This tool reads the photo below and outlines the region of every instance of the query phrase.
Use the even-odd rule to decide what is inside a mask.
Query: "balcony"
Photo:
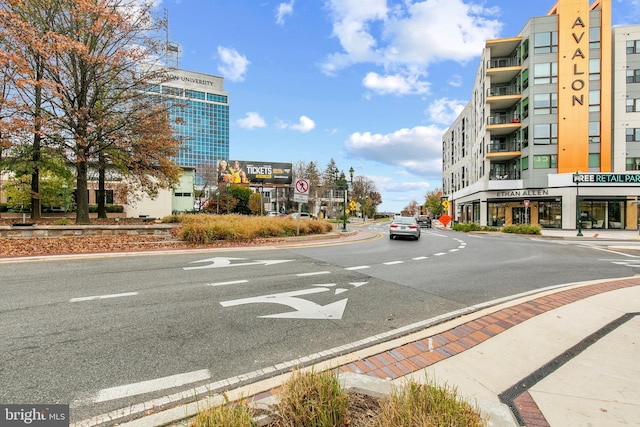
[[[519,141],[512,141],[508,142],[504,140],[499,141],[493,141],[488,145],[487,149],[487,153],[486,157],[492,161],[503,161],[518,158],[522,155],[521,150],[522,143]]]
[[[506,135],[514,132],[518,130],[521,126],[520,119],[518,115],[514,113],[497,113],[488,117],[487,130],[493,135]]]
[[[520,87],[515,85],[492,85],[488,90],[487,97],[487,102],[491,105],[491,109],[502,110],[510,109],[514,106],[522,99]]]
[[[499,171],[492,171],[489,176],[490,181],[491,180],[498,180],[502,181],[507,180],[519,180],[521,175],[520,171],[516,171],[500,173]]]
[[[513,57],[508,57],[506,58],[493,58],[488,61],[488,66],[486,74],[489,77],[492,84],[507,83],[513,81],[522,70],[521,64],[519,58]]]

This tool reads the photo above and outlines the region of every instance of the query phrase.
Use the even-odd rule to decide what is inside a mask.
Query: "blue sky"
[[[384,200],[378,211],[399,211],[413,200],[421,204],[426,193],[441,187],[441,136],[470,97],[481,51],[487,39],[516,36],[530,16],[544,16],[554,4],[553,0],[219,0],[162,0],[159,7],[168,11],[170,39],[181,47],[180,68],[224,77],[224,88],[230,97],[230,159],[282,162],[314,161],[322,171],[332,158],[345,173],[350,168],[374,181]],[[614,26],[640,23],[640,0],[612,0]]]

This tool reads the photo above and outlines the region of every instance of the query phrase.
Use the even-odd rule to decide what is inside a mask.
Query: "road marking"
[[[106,299],[123,297],[132,296],[138,295],[138,292],[129,292],[127,293],[113,294],[107,295],[91,296],[85,297],[73,298],[68,302],[79,302],[95,300],[102,299]]]
[[[385,265],[390,265],[401,264],[405,262],[403,261],[392,261],[383,263]]]
[[[428,257],[426,256],[422,256],[413,258],[411,259],[415,260],[419,260],[428,259]]]
[[[169,376],[162,378],[109,388],[100,390],[92,401],[95,403],[104,402],[138,395],[156,391],[168,389],[210,379],[211,375],[207,368],[202,370]]]
[[[213,283],[209,283],[206,285],[215,287],[218,286],[223,286],[237,284],[248,283],[248,280],[238,280],[234,281],[221,282]]]
[[[446,255],[446,253],[440,252],[442,253],[437,253],[433,255],[435,256],[439,256]]]
[[[295,291],[253,297],[219,302],[224,307],[228,307],[247,304],[258,303],[282,304],[294,308],[295,311],[271,315],[259,316],[261,318],[286,318],[309,319],[341,319],[348,299],[344,299],[324,306],[301,298],[297,298],[297,296],[319,293],[329,291],[329,288],[312,288]]]
[[[367,269],[372,267],[364,265],[362,266],[357,266],[345,268],[345,270],[354,270]]]
[[[296,276],[301,277],[311,276],[318,275],[330,274],[332,272],[328,271],[317,271],[319,272],[302,273],[296,274]]]
[[[283,263],[293,261],[291,260],[259,260],[241,263],[232,263],[232,261],[238,261],[245,260],[245,258],[223,257],[215,257],[202,260],[194,261],[191,263],[205,263],[207,262],[212,264],[202,266],[186,267],[182,268],[185,270],[206,269],[213,268],[236,267],[242,266],[261,265],[265,266]]]

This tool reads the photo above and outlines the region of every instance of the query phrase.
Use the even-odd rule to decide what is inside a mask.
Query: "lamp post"
[[[230,183],[226,183],[226,189],[227,195],[226,199],[227,213],[228,215],[230,213],[229,202],[229,197]]]
[[[582,231],[581,220],[580,203],[579,188],[579,184],[581,177],[579,171],[576,171],[573,177],[574,177],[574,181],[576,182],[576,211],[577,225],[578,233],[577,231],[577,236],[583,236]]]
[[[63,202],[64,204],[63,209],[63,213],[65,219],[67,216],[67,193],[68,185],[66,181],[63,181],[62,183],[63,195]]]
[[[339,177],[337,169],[334,171],[336,184],[339,188],[343,189],[343,224],[342,231],[345,232],[347,231],[346,220],[347,222],[347,211],[346,213],[347,205],[347,200],[348,184],[353,182],[354,170],[352,166],[349,171],[350,175],[350,179],[348,182],[343,172],[340,173]]]

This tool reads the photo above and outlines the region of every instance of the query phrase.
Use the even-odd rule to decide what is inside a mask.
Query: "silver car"
[[[421,229],[415,217],[410,217],[398,216],[394,218],[389,227],[389,235],[390,239],[394,239],[397,237],[410,237],[416,240],[420,238],[421,233]]]

